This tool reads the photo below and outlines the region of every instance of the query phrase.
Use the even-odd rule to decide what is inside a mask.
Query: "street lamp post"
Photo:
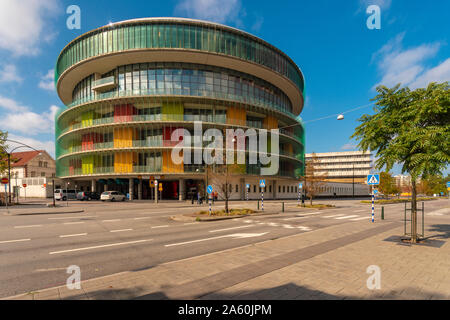
[[[30,146],[18,141],[6,139],[5,141],[8,142],[16,143],[21,145],[17,147],[8,152],[7,151],[8,159],[8,177],[9,181],[8,186],[8,201],[10,204],[12,203],[11,198],[11,154],[16,150],[24,147],[29,148],[37,152],[39,152],[39,156],[43,154],[38,150]]]

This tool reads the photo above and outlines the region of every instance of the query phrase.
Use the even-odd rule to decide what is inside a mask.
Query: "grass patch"
[[[305,206],[299,205],[297,205],[297,207],[314,208],[319,209],[332,208],[336,207],[334,205],[326,204],[312,204],[314,205],[307,204],[303,205]]]
[[[226,214],[225,210],[220,210],[214,211],[214,209],[211,213],[211,216],[235,216],[246,215],[255,213],[255,211],[250,209],[230,209],[228,214],[227,212]],[[193,215],[205,216],[209,216],[209,211],[201,211],[196,213]],[[196,218],[199,219],[199,217]]]
[[[384,200],[375,200],[375,203],[378,204],[389,204],[402,203],[409,202],[412,200],[410,199],[386,199]],[[438,200],[438,198],[430,197],[420,197],[416,199],[419,203],[419,201],[423,201]],[[360,202],[363,203],[367,203],[369,204],[373,202],[370,200],[364,200]]]

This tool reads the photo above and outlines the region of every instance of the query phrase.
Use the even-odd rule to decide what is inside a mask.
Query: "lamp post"
[[[42,152],[30,146],[18,141],[7,139],[4,141],[9,142],[15,143],[21,145],[17,147],[8,152],[7,151],[8,159],[8,177],[9,181],[8,186],[8,201],[10,204],[12,203],[11,198],[11,154],[16,150],[20,148],[25,148],[23,147],[29,148],[37,152],[39,152],[39,156],[42,155]]]

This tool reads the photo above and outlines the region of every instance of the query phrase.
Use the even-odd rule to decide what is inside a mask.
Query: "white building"
[[[314,153],[319,162],[316,169],[319,175],[325,173],[326,177],[324,180],[332,182],[357,183],[366,183],[367,175],[370,174],[373,167],[373,160],[371,152],[357,151],[350,151],[348,152]],[[312,159],[313,154],[306,154],[305,157],[306,162]]]

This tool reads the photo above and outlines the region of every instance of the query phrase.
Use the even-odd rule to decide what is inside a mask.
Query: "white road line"
[[[14,240],[0,241],[0,244],[12,243],[17,242],[23,242],[32,240],[30,239],[20,239],[18,240]]]
[[[134,220],[140,220],[149,219],[152,217],[141,217],[137,218],[134,218]]]
[[[356,213],[363,212],[367,211],[367,212],[371,210],[364,209],[363,210],[359,210],[353,211]]]
[[[325,216],[321,218],[330,218],[342,216],[345,214],[336,214],[338,215]]]
[[[304,231],[310,231],[311,229],[312,228],[302,226],[298,226],[295,228],[300,229]]]
[[[150,227],[153,229],[162,228],[166,228],[170,226],[167,225],[161,225],[163,226],[158,226]]]
[[[117,246],[125,245],[130,244],[135,244],[152,241],[154,239],[147,239],[145,240],[141,240],[128,242],[116,243],[111,244],[103,245],[88,247],[72,249],[59,251],[50,252],[49,254],[51,255],[65,253],[80,251],[89,250],[95,249],[102,248]]]
[[[359,217],[361,218],[350,219],[350,221],[358,221],[368,219],[366,220],[371,220],[371,217]]]
[[[184,242],[180,243],[176,243],[165,245],[165,247],[179,246],[182,245],[200,242],[218,239],[227,238],[231,237],[232,238],[237,239],[250,238],[255,237],[259,237],[267,234],[268,232],[264,233],[258,234],[233,234],[225,235],[214,237],[201,239]]]
[[[104,220],[101,222],[114,222],[121,221],[121,219],[114,219],[110,220]]]
[[[346,216],[335,218],[337,220],[347,219],[351,218],[360,217],[357,215],[348,215],[350,216]]]
[[[77,234],[65,235],[61,235],[58,237],[63,238],[76,237],[81,236],[85,236],[88,234],[86,233],[80,233],[82,234]]]
[[[244,223],[253,223],[253,221],[251,220],[243,220]]]
[[[198,222],[195,222],[191,223],[185,223],[182,225],[189,225],[200,224]]]
[[[277,227],[280,225],[276,223],[268,223],[267,225],[271,226],[272,227]]]
[[[225,231],[236,229],[240,229],[245,228],[252,227],[255,225],[244,225],[246,226],[234,227],[228,228],[215,230],[209,231],[211,233]]]
[[[42,225],[29,225],[27,226],[15,226],[14,228],[18,229],[21,228],[29,228],[38,227],[42,227]]]
[[[56,218],[47,218],[50,220],[59,220],[74,219],[87,218],[98,217],[96,216],[81,216],[77,217],[72,217]]]
[[[290,225],[284,224],[281,226],[288,229],[291,229],[296,228]]]
[[[83,224],[86,222],[69,222],[67,223],[62,223],[65,225],[72,225],[79,224]]]
[[[109,232],[115,233],[116,232],[120,232],[133,231],[133,229],[123,229],[119,230],[112,230]]]

